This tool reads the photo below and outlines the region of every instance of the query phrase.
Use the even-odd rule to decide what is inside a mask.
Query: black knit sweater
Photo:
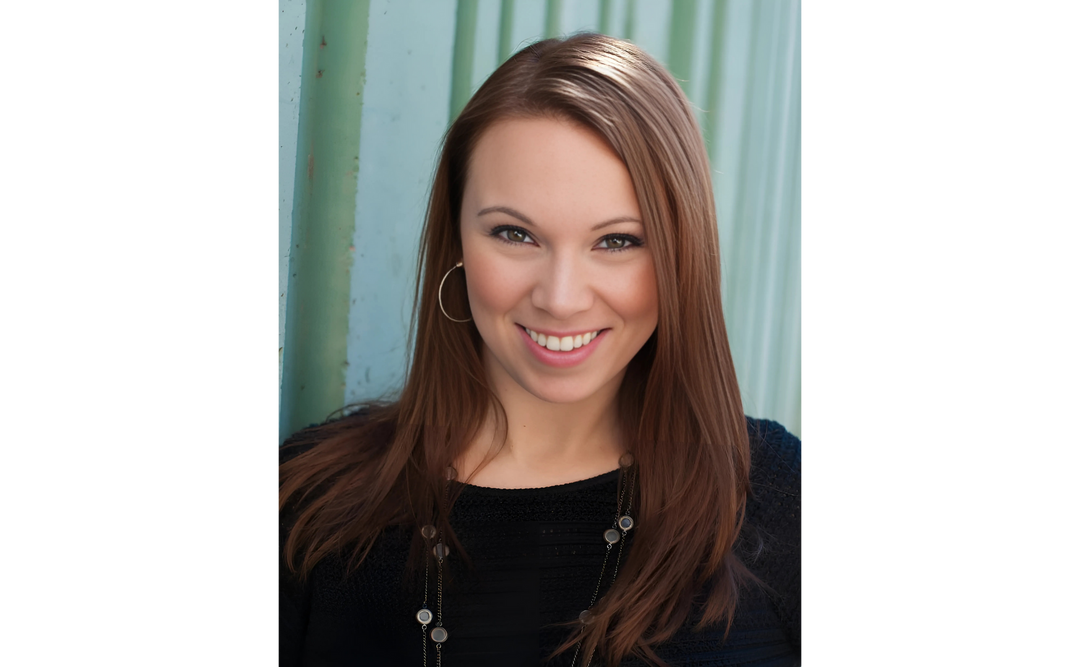
[[[562,623],[574,620],[588,605],[599,579],[606,546],[600,535],[615,519],[619,471],[585,480],[541,489],[495,489],[465,485],[452,511],[450,521],[473,563],[470,571],[450,557],[443,602],[444,623],[451,636],[441,649],[443,667],[492,665],[509,666],[541,664],[570,632]],[[800,441],[775,422],[747,419],[751,448],[751,496],[748,501],[744,530],[736,547],[743,561],[771,590],[753,586],[741,593],[735,619],[725,642],[723,626],[693,632],[691,618],[672,640],[658,647],[658,654],[673,666],[737,665],[777,667],[800,664]],[[414,527],[391,527],[384,532],[359,570],[346,577],[343,560],[332,556],[318,563],[304,586],[282,565],[280,583],[280,664],[316,666],[363,665],[423,665],[423,642],[428,646],[428,664],[435,666],[435,645],[424,637],[415,616],[424,595],[402,581]],[[570,665],[573,650],[545,664]],[[428,607],[435,609],[435,577],[432,569]],[[616,546],[600,594],[609,586]],[[301,432],[285,443],[302,442],[314,432]],[[288,519],[283,517],[281,539],[287,537]],[[629,531],[625,549],[632,549],[634,530]],[[642,665],[630,657],[622,665]],[[288,448],[285,456],[307,448]]]

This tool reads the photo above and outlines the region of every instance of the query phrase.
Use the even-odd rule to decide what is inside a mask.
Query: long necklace
[[[634,526],[631,512],[637,471],[633,467],[633,456],[627,452],[620,459],[620,483],[624,474],[629,475],[629,484],[619,484],[620,491],[617,495],[617,510],[612,526],[603,532],[602,537],[606,546],[599,577],[588,607],[579,614],[578,618],[583,627],[593,621],[592,609],[596,604],[610,555],[615,544],[619,544],[614,564],[612,584],[616,578],[627,534]],[[435,643],[436,657],[436,667],[441,667],[442,645],[449,639],[449,633],[443,624],[443,573],[444,563],[449,555],[449,550],[434,525],[429,524],[420,528],[422,537],[429,543],[438,536],[438,540],[432,547],[437,573],[437,595],[434,613],[428,606],[430,563],[431,559],[425,558],[424,597],[423,603],[415,617],[422,627],[423,665],[427,667],[428,639]],[[576,645],[571,667],[576,666],[581,644],[580,639]],[[448,466],[445,477],[449,481],[456,478],[456,470]],[[428,633],[428,626],[435,620],[433,628]],[[584,667],[590,667],[591,654]]]

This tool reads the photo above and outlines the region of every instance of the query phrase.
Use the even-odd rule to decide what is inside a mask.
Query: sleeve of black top
[[[760,527],[766,533],[767,569],[762,572],[767,584],[778,594],[778,605],[789,641],[797,650],[801,645],[801,441],[775,421],[747,420],[753,449],[751,482],[754,495],[751,501],[758,505],[756,514],[764,519]]]
[[[310,592],[294,573],[290,571],[285,562],[285,544],[296,515],[296,506],[286,506],[279,514],[279,666],[284,667],[299,667],[303,664],[304,648],[310,605]],[[279,465],[310,448],[310,446],[297,446],[299,438],[294,435],[279,449]]]
[[[284,545],[289,531],[283,521],[280,532],[281,554],[279,561],[280,574],[279,579],[279,663],[281,667],[302,665],[305,639],[309,609],[309,591],[286,566],[284,556]]]

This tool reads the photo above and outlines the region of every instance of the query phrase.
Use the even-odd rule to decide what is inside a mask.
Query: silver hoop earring
[[[453,270],[463,267],[463,262],[459,261],[449,270],[444,275],[440,283],[438,294],[438,300],[440,308],[445,317],[453,322],[462,323],[469,322],[473,318],[468,318],[463,320],[455,319],[448,315],[443,305],[441,292],[446,279]]]

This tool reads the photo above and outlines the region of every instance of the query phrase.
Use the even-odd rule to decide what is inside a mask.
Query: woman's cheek
[[[470,304],[474,313],[479,313],[486,317],[496,318],[508,313],[527,295],[527,287],[524,283],[521,270],[515,271],[513,262],[499,257],[490,258],[478,254],[473,259],[467,274]]]

